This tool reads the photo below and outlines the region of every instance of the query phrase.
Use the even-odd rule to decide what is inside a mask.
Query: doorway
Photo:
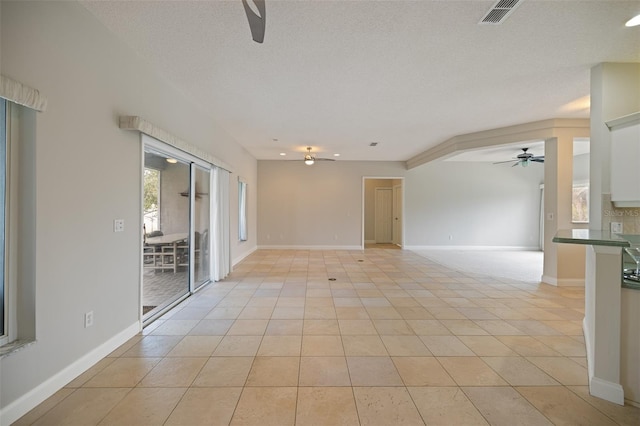
[[[374,202],[375,206],[374,223],[375,223],[374,227],[375,231],[374,236],[374,240],[376,244],[387,244],[392,243],[393,239],[393,193],[391,188],[379,187],[375,189],[375,197]]]
[[[388,178],[364,177],[363,182],[363,226],[362,233],[363,239],[362,248],[401,248],[403,243],[403,199],[402,195],[403,183],[403,178]]]

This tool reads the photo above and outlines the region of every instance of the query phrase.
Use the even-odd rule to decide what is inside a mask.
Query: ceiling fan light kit
[[[304,155],[303,160],[305,164],[310,166],[314,164],[315,164],[316,161],[335,161],[334,159],[324,158],[319,158],[313,155],[312,152],[312,147],[306,147],[307,153]],[[296,160],[294,161],[298,161],[300,160]]]
[[[304,161],[306,165],[313,165],[315,162],[314,158],[309,154],[308,154],[304,156]]]

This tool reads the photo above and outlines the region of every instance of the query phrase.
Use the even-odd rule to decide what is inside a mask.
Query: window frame
[[[0,120],[4,121],[0,128],[4,128],[4,132],[0,136],[1,149],[3,153],[0,157],[0,161],[5,160],[1,171],[3,176],[0,176],[0,199],[2,212],[0,218],[0,242],[1,246],[0,271],[1,277],[0,302],[2,306],[0,329],[0,346],[4,345],[12,341],[15,336],[12,332],[12,318],[9,316],[14,312],[11,308],[11,294],[8,276],[8,256],[9,250],[7,226],[8,222],[9,192],[10,161],[11,157],[9,148],[10,136],[9,102],[0,97]]]
[[[247,222],[247,182],[243,178],[239,177],[238,178],[238,241],[243,242],[248,241]]]

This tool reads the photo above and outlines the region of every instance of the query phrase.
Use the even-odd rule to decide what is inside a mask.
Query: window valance
[[[47,107],[47,98],[41,94],[38,90],[29,87],[7,77],[3,75],[0,75],[0,97],[8,100],[17,104],[22,105],[40,112],[44,112]]]
[[[140,132],[163,142],[189,154],[199,158],[211,164],[226,170],[232,172],[231,168],[228,164],[197,147],[179,138],[138,116],[120,116],[119,121],[119,128],[129,130],[136,130]]]

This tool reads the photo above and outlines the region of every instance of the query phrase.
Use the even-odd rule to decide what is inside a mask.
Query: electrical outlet
[[[86,312],[84,316],[84,324],[85,328],[87,328],[93,326],[94,320],[94,316],[93,311],[88,311],[90,312]]]
[[[611,225],[611,232],[614,233],[619,234],[623,233],[623,223],[619,222],[611,222],[610,227]]]
[[[124,219],[115,219],[114,222],[114,232],[123,232],[124,230]]]

